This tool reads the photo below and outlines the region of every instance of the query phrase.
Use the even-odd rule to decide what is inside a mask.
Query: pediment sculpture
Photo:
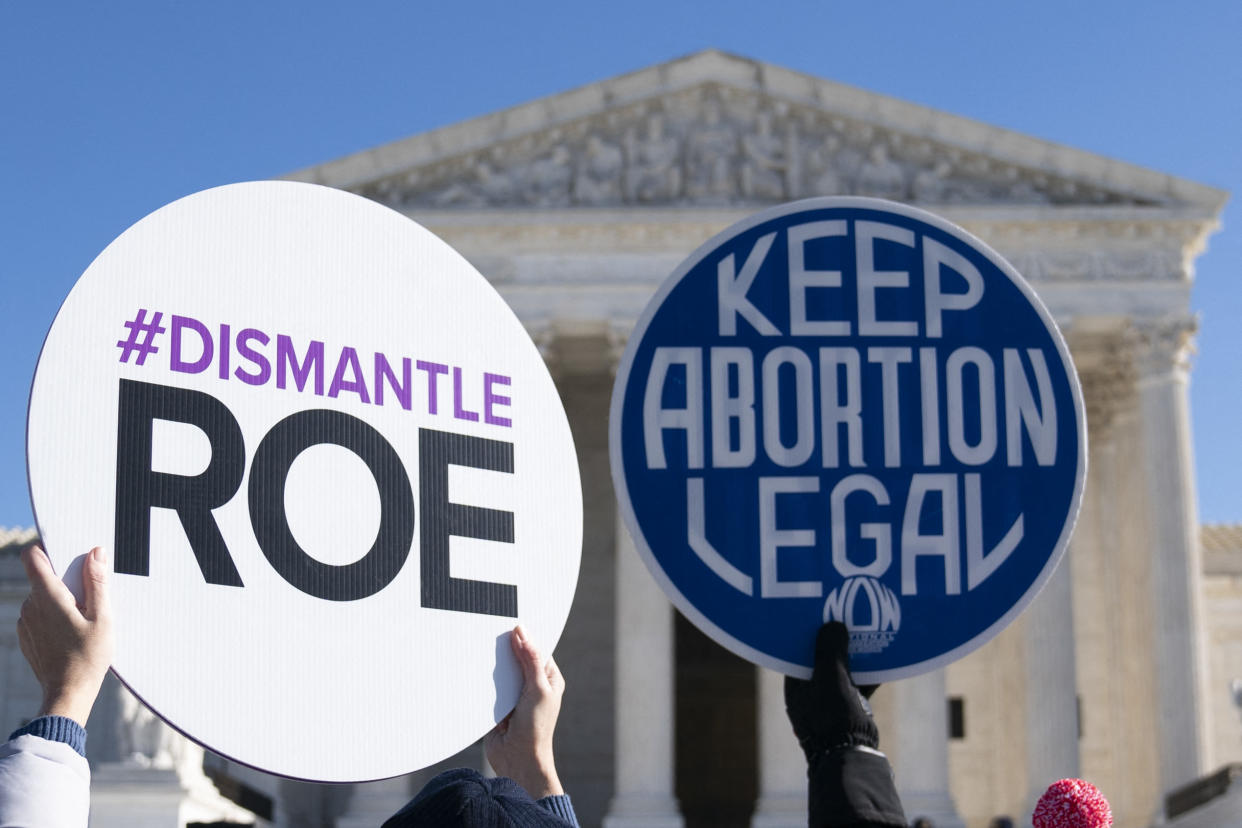
[[[356,186],[355,191],[394,206],[438,209],[760,205],[819,195],[863,195],[924,204],[1100,205],[1149,204],[1128,195],[993,159],[924,137],[882,128],[824,110],[778,100],[764,93],[710,83],[594,114]]]

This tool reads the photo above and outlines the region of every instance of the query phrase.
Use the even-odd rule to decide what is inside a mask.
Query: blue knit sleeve
[[[32,735],[52,741],[59,741],[67,744],[85,758],[86,731],[82,726],[72,719],[60,716],[43,716],[35,719],[12,733],[8,739],[12,740],[22,735]]]
[[[580,828],[572,803],[568,794],[547,796],[537,800],[538,804],[576,828]]]

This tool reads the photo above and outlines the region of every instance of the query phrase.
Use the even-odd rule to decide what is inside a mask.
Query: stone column
[[[616,531],[616,590],[615,791],[604,824],[605,828],[681,828],[683,823],[673,791],[674,763],[674,691],[673,620],[672,607],[644,566],[622,521],[618,517]]]
[[[1068,550],[1056,571],[1026,612],[1024,631],[1026,655],[1027,812],[1032,811],[1047,787],[1059,779],[1079,776],[1079,766],[1076,677],[1071,569]]]
[[[1142,425],[1142,452],[1146,466],[1147,520],[1150,540],[1152,600],[1157,708],[1155,712],[1159,746],[1162,794],[1201,776],[1208,766],[1209,724],[1205,636],[1201,611],[1202,567],[1188,408],[1188,352],[1196,324],[1192,318],[1177,317],[1136,324],[1136,360],[1139,371],[1139,406]]]
[[[807,765],[786,714],[784,700],[784,675],[771,670],[756,667],[758,711],[758,772],[759,796],[752,822],[753,828],[804,828],[807,824]]]
[[[1025,655],[1024,660],[1026,747],[1026,781],[1025,812],[1029,815],[1048,786],[1059,779],[1079,776],[1078,712],[1075,632],[1073,614],[1073,572],[1074,550],[1067,549],[1055,572],[1029,607],[1025,610],[1021,627]],[[1089,319],[1075,320],[1069,339],[1075,346],[1075,355],[1091,439],[1103,431],[1112,415],[1112,361],[1108,335]],[[1091,528],[1089,495],[1085,494],[1074,536],[1073,548],[1087,548],[1091,541],[1082,541]]]
[[[895,753],[894,771],[899,793],[907,817],[912,821],[919,817],[928,817],[937,828],[966,828],[958,814],[949,788],[948,743],[948,714],[944,671],[941,669],[918,677],[892,682],[897,724],[893,734],[884,734],[889,742],[899,744],[901,748]]]

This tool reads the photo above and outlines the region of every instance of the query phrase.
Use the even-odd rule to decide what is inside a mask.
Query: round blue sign
[[[613,477],[623,517],[648,568],[678,609],[714,640],[744,658],[791,675],[810,677],[815,631],[827,619],[849,626],[855,679],[870,684],[934,670],[982,645],[1012,621],[1046,583],[1066,548],[1081,501],[1087,458],[1084,406],[1069,352],[1048,311],[1013,267],[979,240],[938,216],[876,198],[809,199],[759,212],[709,240],[669,277],[638,319],[620,364],[611,404],[610,446]]]

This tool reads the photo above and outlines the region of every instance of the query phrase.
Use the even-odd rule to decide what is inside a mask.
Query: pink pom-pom
[[[1062,779],[1052,784],[1039,800],[1032,817],[1033,828],[1106,828],[1113,825],[1111,810],[1108,801],[1094,785],[1079,779]]]

